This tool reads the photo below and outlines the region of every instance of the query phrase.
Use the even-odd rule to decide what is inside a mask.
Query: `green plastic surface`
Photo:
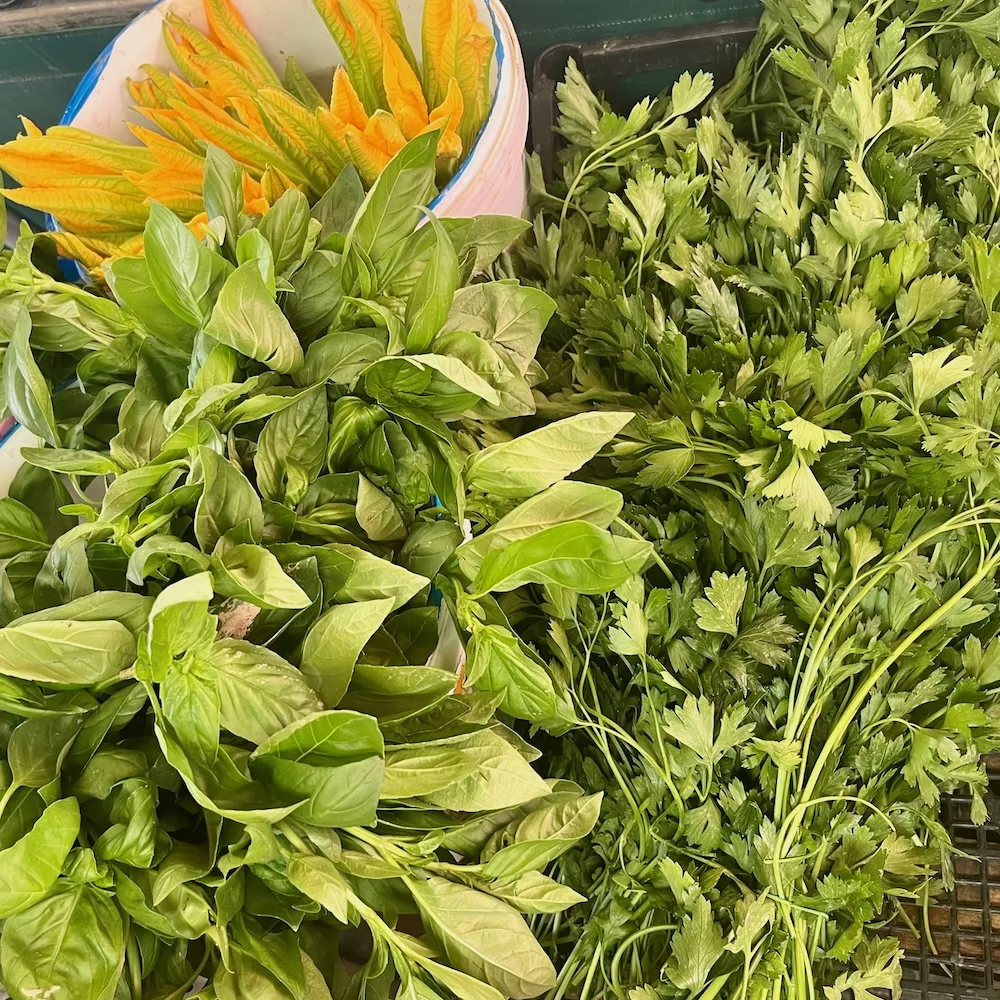
[[[760,0],[502,0],[516,27],[530,81],[534,59],[548,47],[562,42],[585,41],[611,36],[635,34],[678,26],[698,24],[757,15],[761,9]]]
[[[6,142],[20,131],[19,114],[24,114],[42,128],[57,123],[68,100],[82,75],[123,25],[119,25],[0,37],[0,142]]]

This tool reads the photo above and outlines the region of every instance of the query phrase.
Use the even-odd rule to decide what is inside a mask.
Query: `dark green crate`
[[[18,0],[0,11],[0,142],[7,141],[20,131],[19,115],[23,114],[43,128],[57,123],[80,78],[114,37],[147,4],[140,0],[88,0],[87,4],[75,0]]]
[[[536,58],[548,47],[561,43],[591,40],[749,17],[759,15],[761,8],[760,0],[503,0],[515,26],[524,56],[529,78]]]

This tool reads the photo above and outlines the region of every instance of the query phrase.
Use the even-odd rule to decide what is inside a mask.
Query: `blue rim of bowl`
[[[493,0],[484,0],[490,18],[495,44],[495,55],[497,63],[497,81],[487,116],[468,154],[445,186],[432,201],[428,207],[433,212],[444,197],[465,173],[481,142],[487,125],[495,112],[507,61],[503,38],[493,5]],[[118,42],[134,23],[168,0],[156,0],[147,9],[138,15],[112,39],[83,75],[68,102],[60,120],[60,125],[72,125],[74,119],[91,95]],[[65,275],[72,281],[87,281],[87,272],[75,261],[61,259],[60,264]],[[47,232],[59,231],[58,222],[47,213],[44,218]],[[0,447],[4,443],[0,437]]]
[[[13,436],[22,426],[12,418],[8,418],[11,422],[9,427],[5,430],[0,431],[0,451],[4,448]],[[0,422],[1,429],[7,421]]]

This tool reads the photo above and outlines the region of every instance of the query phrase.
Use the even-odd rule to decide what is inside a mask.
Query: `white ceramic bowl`
[[[491,73],[493,99],[486,122],[466,159],[430,207],[445,218],[491,213],[522,215],[525,205],[523,153],[528,124],[528,92],[521,50],[509,17],[499,0],[474,0],[479,19],[492,26],[496,46]],[[137,73],[144,62],[170,69],[173,64],[162,38],[162,24],[165,12],[173,11],[200,29],[208,30],[200,0],[159,0],[122,30],[86,72],[67,106],[61,122],[124,141],[135,142],[125,122],[149,123],[132,110],[124,79]],[[311,0],[236,0],[236,4],[269,59],[281,75],[287,56],[293,54],[307,74],[328,79],[331,69],[342,62],[339,51]],[[404,25],[415,51],[419,52],[423,0],[399,0]]]

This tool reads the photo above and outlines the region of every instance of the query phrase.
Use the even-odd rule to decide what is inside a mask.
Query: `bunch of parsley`
[[[973,820],[986,820],[984,753],[1000,746],[998,431],[1000,427],[1000,80],[1000,8],[984,0],[768,0],[759,35],[730,85],[692,119],[713,89],[708,75],[683,76],[670,93],[618,117],[594,94],[573,65],[559,93],[564,149],[557,181],[547,189],[534,168],[535,238],[516,265],[558,301],[539,357],[548,375],[540,411],[553,418],[599,407],[637,414],[586,475],[625,494],[624,522],[656,542],[656,564],[606,598],[567,600],[554,591],[543,606],[506,609],[523,636],[551,650],[585,725],[550,746],[552,772],[606,795],[594,838],[557,862],[558,877],[590,898],[590,905],[534,924],[563,965],[556,996],[650,998],[864,998],[899,989],[901,951],[878,932],[890,919],[919,922],[928,900],[952,883],[953,846],[938,817],[942,793],[971,793]]]

